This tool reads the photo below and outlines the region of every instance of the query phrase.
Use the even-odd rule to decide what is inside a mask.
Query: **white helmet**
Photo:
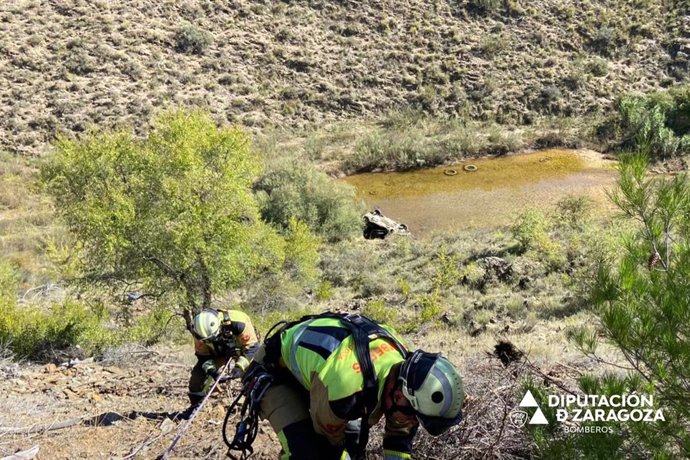
[[[216,310],[210,309],[204,309],[193,318],[193,328],[192,332],[199,340],[211,340],[215,338],[219,335],[221,328],[221,316]]]
[[[462,414],[462,407],[464,399],[464,392],[461,377],[451,362],[439,353],[429,353],[418,349],[404,361],[398,378],[402,385],[402,392],[415,410],[417,417],[426,430],[432,435],[436,436],[442,433],[452,426],[460,422]]]

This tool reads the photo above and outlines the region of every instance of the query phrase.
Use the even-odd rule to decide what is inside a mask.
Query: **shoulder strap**
[[[373,340],[379,338],[389,339],[405,358],[408,354],[408,350],[400,341],[378,323],[358,314],[344,314],[336,316],[348,326],[352,333],[355,344],[355,350],[363,377],[363,396],[365,408],[365,413],[361,422],[357,458],[365,458],[366,447],[369,437],[369,418],[374,411],[378,401],[378,381],[371,358],[369,343]]]

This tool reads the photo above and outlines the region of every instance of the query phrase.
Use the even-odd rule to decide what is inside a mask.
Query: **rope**
[[[221,369],[218,377],[202,401],[182,427],[178,431],[170,446],[156,459],[158,460],[167,460],[177,443],[186,433],[197,415],[202,409],[213,392],[222,379],[232,361],[230,359]]]

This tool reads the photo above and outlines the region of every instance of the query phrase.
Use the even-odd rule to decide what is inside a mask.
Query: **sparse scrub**
[[[395,307],[386,306],[384,301],[380,299],[375,299],[367,302],[362,311],[363,314],[379,322],[390,325],[395,326],[397,323],[398,316]]]
[[[424,324],[428,322],[432,322],[438,320],[443,310],[440,297],[439,292],[435,290],[431,292],[421,295],[415,300],[419,308],[419,318],[420,324]]]
[[[560,200],[557,204],[557,210],[556,212],[557,222],[564,223],[572,228],[581,230],[588,222],[592,206],[591,199],[586,196],[575,196],[571,195]]]
[[[523,252],[530,251],[534,258],[546,264],[550,270],[559,270],[563,268],[566,262],[566,258],[561,244],[550,236],[549,232],[551,224],[543,213],[537,210],[527,210],[518,217],[516,222],[511,229],[514,237],[518,242],[520,247]]]
[[[608,73],[608,60],[601,58],[595,58],[589,62],[587,66],[588,69],[591,74],[596,77],[605,77]]]

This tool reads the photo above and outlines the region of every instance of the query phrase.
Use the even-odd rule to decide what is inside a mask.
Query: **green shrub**
[[[113,342],[114,334],[104,328],[103,323],[105,319],[102,312],[93,311],[81,304],[71,301],[54,305],[48,309],[5,302],[0,305],[0,342],[12,351],[17,358],[40,360],[53,358],[55,353],[73,346],[79,346],[84,354],[89,356],[102,350]]]
[[[412,291],[412,288],[410,283],[406,278],[400,277],[396,282],[398,290],[402,297],[406,300],[409,298]]]
[[[328,280],[322,280],[318,285],[315,291],[315,297],[317,301],[327,301],[332,299],[334,295],[332,283]]]
[[[504,0],[469,0],[468,6],[469,4],[470,9],[483,13],[494,13],[499,11],[503,8]]]
[[[289,229],[290,219],[296,219],[307,225],[312,232],[330,242],[346,239],[361,232],[362,226],[361,217],[363,210],[354,199],[354,189],[347,185],[333,180],[323,173],[315,170],[312,166],[295,162],[276,164],[256,183],[254,187],[264,220],[283,229]]]
[[[213,37],[209,32],[205,31],[194,25],[189,24],[180,28],[176,31],[175,38],[176,50],[183,53],[200,55],[213,43]]]
[[[520,249],[524,252],[529,251],[533,255],[534,259],[545,263],[550,270],[559,270],[565,265],[567,261],[565,253],[561,244],[553,239],[549,233],[550,223],[542,212],[534,209],[530,209],[519,215],[517,221],[511,228],[513,236],[518,242]]]
[[[208,114],[201,111],[164,113],[154,121],[154,129],[145,137],[136,137],[130,132],[95,132],[76,140],[63,138],[58,141],[56,154],[42,166],[41,177],[44,187],[54,198],[56,210],[77,242],[72,259],[80,262],[81,276],[111,286],[116,281],[139,282],[147,292],[164,292],[176,300],[167,306],[182,309],[189,326],[193,312],[210,305],[213,295],[238,287],[249,279],[283,268],[285,241],[275,230],[260,219],[259,208],[251,189],[263,166],[251,152],[248,134],[241,129],[219,127]]]
[[[594,58],[588,65],[588,69],[591,74],[596,77],[602,77],[608,75],[608,62],[606,59],[598,58]]]
[[[420,307],[419,320],[419,324],[423,324],[427,322],[438,320],[443,310],[443,305],[442,307],[440,296],[437,290],[434,290],[430,293],[423,294],[417,297],[417,303]]]
[[[636,151],[643,151],[649,154],[653,158],[666,158],[676,155],[690,152],[690,87],[682,86],[671,90],[642,95],[638,94],[627,95],[620,98],[616,104],[616,113],[599,126],[597,131],[600,139],[614,143],[616,147]]]
[[[575,196],[571,195],[565,197],[558,201],[556,213],[557,222],[562,225],[566,225],[573,229],[582,229],[588,221],[592,206],[591,199],[587,196]]]
[[[319,259],[319,250],[320,242],[318,238],[311,233],[307,225],[292,217],[289,222],[289,227],[285,239],[286,243],[283,270],[290,278],[304,286],[310,285],[314,283],[318,276],[317,266]]]
[[[456,256],[449,254],[444,244],[439,249],[436,255],[438,266],[435,274],[432,279],[432,288],[435,289],[445,290],[457,284],[461,277],[461,273],[458,267],[458,261]]]
[[[607,26],[602,26],[597,29],[592,40],[592,46],[596,52],[604,56],[611,56],[616,49],[616,42],[618,38],[618,32],[613,27]]]
[[[531,248],[539,246],[540,242],[548,238],[547,232],[548,224],[545,216],[541,211],[534,209],[529,209],[519,215],[515,223],[511,228],[512,235],[518,242],[522,251],[526,251]]]
[[[394,308],[386,306],[384,301],[380,299],[375,299],[367,302],[367,303],[362,310],[362,314],[382,323],[389,325],[395,325],[398,317],[397,312]]]

